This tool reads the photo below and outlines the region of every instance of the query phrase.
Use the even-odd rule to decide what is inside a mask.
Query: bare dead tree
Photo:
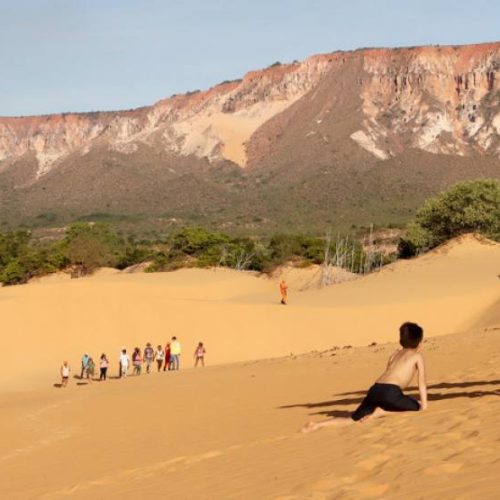
[[[367,243],[365,242],[365,246],[367,247],[365,263],[363,270],[363,274],[369,273],[373,266],[375,257],[374,245],[373,230],[373,224],[371,224]]]
[[[252,252],[247,252],[243,249],[237,256],[235,261],[234,268],[235,269],[239,271],[242,271],[248,269],[255,254]]]
[[[331,234],[329,231],[325,236],[325,242],[323,254],[323,262],[321,266],[320,287],[324,287],[330,285],[332,282],[332,273],[333,273],[331,261]]]
[[[341,272],[342,268],[353,273],[354,267],[355,248],[356,244],[355,240],[350,241],[348,236],[343,238],[337,233],[334,250],[332,252],[332,238],[330,232],[325,235],[325,242],[323,254],[323,261],[321,265],[321,273],[319,282],[319,286],[322,287],[341,282],[346,279],[346,274]]]
[[[221,254],[219,260],[219,261],[216,267],[219,268],[219,267],[223,267],[226,265],[229,255],[229,253],[226,246],[222,246],[221,249]]]

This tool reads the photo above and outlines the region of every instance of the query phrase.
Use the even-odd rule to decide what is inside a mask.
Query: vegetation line
[[[223,233],[210,231],[200,227],[186,227],[177,229],[154,240],[138,239],[132,235],[125,236],[114,229],[112,225],[101,222],[78,222],[69,226],[62,237],[55,241],[36,239],[27,231],[11,231],[0,234],[0,283],[7,285],[25,283],[32,278],[67,269],[75,277],[87,275],[102,267],[126,268],[141,263],[146,272],[169,271],[185,267],[212,267],[221,266],[239,270],[270,272],[280,265],[290,262],[297,266],[321,265],[320,283],[325,286],[334,283],[337,278],[334,269],[341,268],[353,273],[364,274],[379,268],[398,257],[406,259],[435,247],[449,239],[468,232],[480,233],[493,240],[500,241],[500,180],[479,180],[459,183],[434,198],[427,200],[417,213],[414,221],[409,224],[399,242],[397,256],[383,251],[374,244],[373,225],[363,239],[347,234],[337,234],[334,239],[330,233],[316,237],[281,233],[268,238],[233,237]]]

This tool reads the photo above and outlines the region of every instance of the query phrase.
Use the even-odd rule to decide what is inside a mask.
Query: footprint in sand
[[[446,432],[441,435],[441,437],[447,438],[449,440],[453,441],[462,439],[463,435],[463,433],[461,432]]]
[[[377,467],[386,463],[391,459],[391,455],[382,453],[380,454],[373,455],[368,459],[364,460],[357,463],[357,466],[367,471],[373,471]]]
[[[386,483],[382,483],[378,484],[371,484],[363,485],[356,490],[362,495],[369,498],[376,498],[385,495],[388,490],[390,485]]]
[[[480,432],[476,430],[471,432],[465,436],[467,439],[474,438],[479,436]]]
[[[294,499],[301,499],[305,498],[319,500],[336,498],[335,494],[341,494],[343,487],[354,483],[358,480],[356,476],[348,476],[340,477],[332,473],[321,478],[309,483],[305,483],[294,490],[292,494]]]
[[[444,463],[437,466],[429,467],[424,469],[424,473],[428,475],[434,476],[438,476],[444,473],[447,474],[452,474],[457,472],[463,467],[463,463],[454,463],[450,462],[448,463]]]

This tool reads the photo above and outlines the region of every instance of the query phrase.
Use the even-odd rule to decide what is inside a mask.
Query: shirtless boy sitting
[[[415,323],[406,322],[400,326],[400,342],[402,349],[395,352],[390,356],[385,372],[378,378],[376,382],[369,390],[367,395],[357,409],[350,418],[333,418],[317,423],[309,422],[301,431],[308,432],[324,427],[335,425],[345,425],[358,421],[363,421],[393,412],[416,411],[427,409],[427,391],[425,375],[424,359],[418,348],[423,338],[423,329]],[[418,384],[420,396],[420,403],[413,398],[403,394],[402,389],[408,387],[414,376],[418,372]]]

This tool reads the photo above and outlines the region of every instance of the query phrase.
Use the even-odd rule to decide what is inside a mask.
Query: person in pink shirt
[[[203,342],[199,342],[194,353],[195,362],[194,367],[197,367],[198,363],[201,362],[201,366],[205,366],[204,359],[205,353],[206,355],[206,350],[204,346]]]
[[[140,348],[136,347],[132,356],[133,367],[133,374],[137,376],[141,374],[142,364],[142,357]]]

